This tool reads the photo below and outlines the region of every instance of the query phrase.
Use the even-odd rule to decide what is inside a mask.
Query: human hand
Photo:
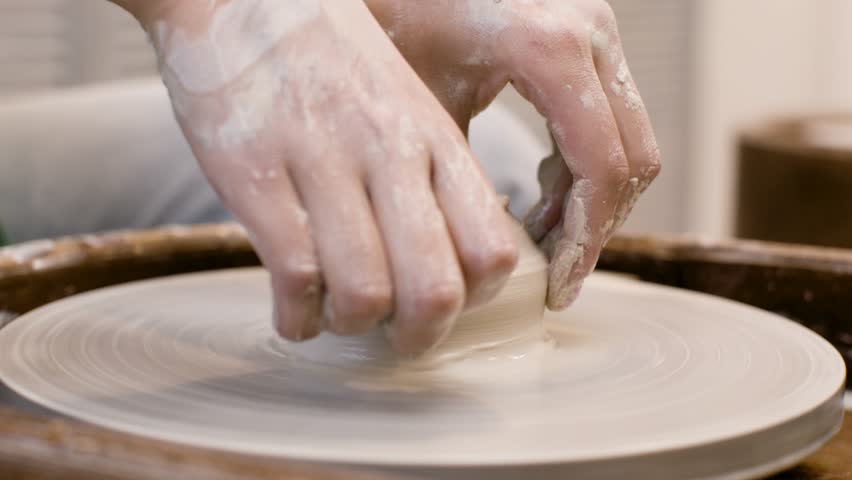
[[[465,132],[472,117],[487,106],[509,81],[547,118],[554,143],[554,154],[542,162],[539,173],[543,197],[525,218],[526,229],[550,257],[548,308],[566,308],[577,297],[583,280],[594,268],[604,244],[625,219],[638,198],[660,171],[659,153],[649,119],[625,60],[614,15],[604,0],[439,0],[424,2],[405,0],[367,0],[368,6],[407,59]]]
[[[310,338],[325,330],[345,335],[362,333],[392,314],[388,336],[399,353],[419,353],[441,340],[464,305],[486,301],[497,293],[517,262],[517,249],[507,214],[472,156],[462,132],[384,34],[365,6],[359,1],[284,0],[194,1],[176,0],[153,15],[141,15],[159,55],[162,74],[180,124],[204,172],[227,205],[243,223],[272,279],[276,324],[281,335],[294,341]]]

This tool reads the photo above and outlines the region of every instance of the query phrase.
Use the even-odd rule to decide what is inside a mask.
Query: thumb
[[[563,204],[566,196],[570,189],[573,182],[573,177],[562,157],[551,134],[553,153],[541,161],[538,172],[538,181],[541,188],[541,198],[530,210],[525,216],[524,221],[525,228],[532,239],[538,243],[542,242],[547,234],[556,227],[562,219]]]

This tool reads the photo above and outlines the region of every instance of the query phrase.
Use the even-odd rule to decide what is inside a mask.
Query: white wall
[[[852,2],[848,0],[824,0],[828,10],[818,18],[817,38],[815,48],[820,54],[821,61],[818,67],[816,82],[818,91],[822,93],[820,101],[825,108],[840,107],[846,109],[852,108]]]
[[[116,6],[103,0],[0,0],[0,97],[88,83],[101,82],[149,74],[155,72],[155,57],[142,29],[131,16]]]
[[[846,0],[705,0],[699,2],[697,39],[694,61],[694,82],[691,116],[689,184],[687,202],[689,212],[688,230],[714,236],[731,235],[734,216],[736,134],[739,127],[775,114],[852,109],[852,32],[852,2]]]

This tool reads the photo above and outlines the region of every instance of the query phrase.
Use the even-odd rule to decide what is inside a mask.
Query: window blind
[[[0,95],[34,91],[64,86],[103,81],[155,72],[154,55],[142,30],[131,16],[116,6],[103,0],[1,0],[0,5]]]

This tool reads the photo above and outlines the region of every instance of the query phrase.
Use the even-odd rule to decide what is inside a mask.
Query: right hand
[[[277,330],[288,340],[305,340],[327,330],[343,335],[363,333],[390,316],[389,337],[399,353],[420,353],[441,340],[464,305],[487,301],[497,293],[516,264],[518,254],[507,214],[471,153],[460,129],[391,43],[361,1],[344,1],[326,5],[320,0],[245,0],[225,2],[175,0],[146,23],[159,55],[163,78],[170,92],[177,118],[204,172],[221,197],[246,228],[261,259],[271,273]]]
[[[628,67],[612,8],[603,0],[365,0],[403,54],[463,129],[510,81],[549,122],[555,152],[542,162],[538,172],[543,197],[525,218],[526,229],[550,259],[547,305],[552,311],[567,308],[577,297],[584,280],[593,270],[604,245],[628,215],[636,201],[660,170],[659,153],[651,122]]]

